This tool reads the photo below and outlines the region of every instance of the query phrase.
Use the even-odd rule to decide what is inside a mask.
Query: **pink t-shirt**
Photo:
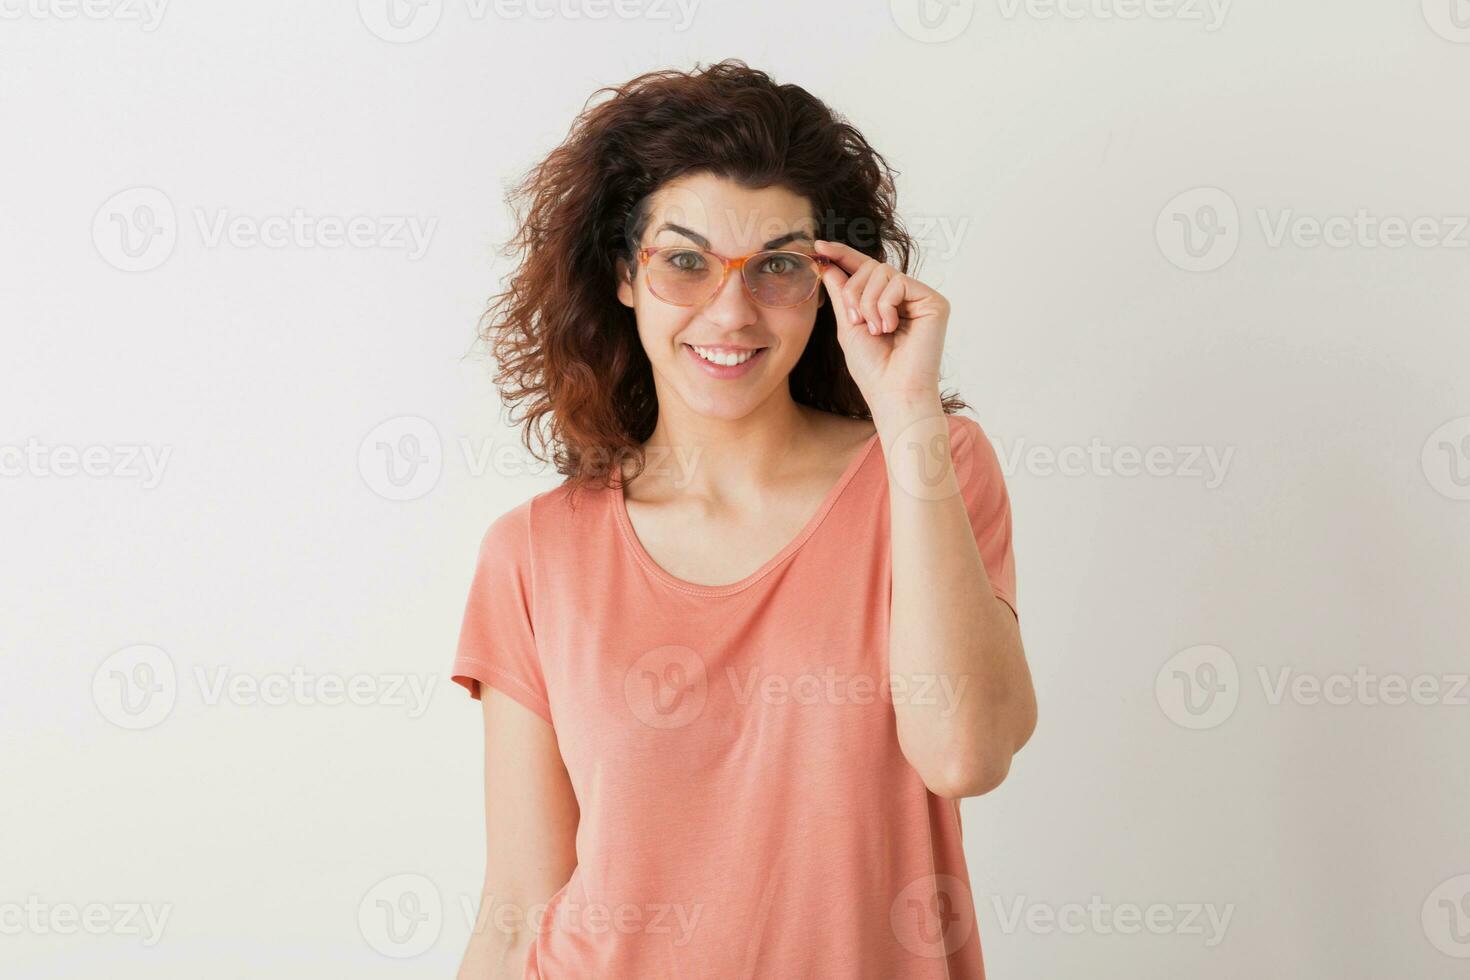
[[[899,748],[892,699],[948,696],[939,684],[888,685],[887,652],[891,589],[888,483],[881,443],[874,435],[794,540],[742,581],[720,586],[687,583],[658,567],[635,537],[620,489],[582,490],[568,508],[565,482],[495,519],[482,542],[451,677],[478,699],[482,683],[504,692],[552,725],[580,808],[575,872],[544,908],[524,976],[538,980],[807,980],[978,980],[985,975],[956,802],[930,794]],[[997,456],[978,423],[965,416],[949,416],[950,449],[973,531],[996,595],[1016,609],[1009,500]]]

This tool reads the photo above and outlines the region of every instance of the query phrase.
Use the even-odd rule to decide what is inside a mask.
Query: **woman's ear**
[[[619,301],[630,308],[634,306],[634,298],[633,283],[634,279],[632,267],[622,258],[618,258],[615,263],[616,269],[617,293]]]

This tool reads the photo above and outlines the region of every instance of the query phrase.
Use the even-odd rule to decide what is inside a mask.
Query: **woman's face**
[[[618,299],[634,310],[641,343],[651,363],[661,407],[674,397],[696,415],[732,420],[747,416],[773,395],[787,397],[787,379],[809,339],[825,287],[818,283],[813,295],[796,307],[774,308],[758,305],[734,269],[714,296],[701,305],[683,307],[663,301],[649,290],[647,266],[637,266],[634,281],[628,283],[625,264],[619,259]],[[810,201],[780,186],[751,191],[720,177],[693,173],[666,184],[652,195],[649,218],[640,244],[647,247],[675,246],[696,247],[731,258],[770,248],[814,254],[816,226]],[[712,363],[705,355],[715,356],[726,363]]]

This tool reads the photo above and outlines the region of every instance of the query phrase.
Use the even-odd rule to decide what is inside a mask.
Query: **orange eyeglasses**
[[[700,305],[717,295],[733,269],[739,271],[745,288],[757,304],[769,308],[788,308],[800,305],[811,298],[820,285],[822,270],[833,261],[829,257],[788,250],[765,250],[731,258],[690,245],[641,247],[638,251],[639,263],[647,270],[650,293],[664,302],[683,307]]]

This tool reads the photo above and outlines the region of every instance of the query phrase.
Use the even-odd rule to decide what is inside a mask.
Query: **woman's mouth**
[[[730,379],[739,377],[751,370],[769,348],[754,348],[707,347],[688,344],[683,344],[691,359],[709,376],[721,379]]]

